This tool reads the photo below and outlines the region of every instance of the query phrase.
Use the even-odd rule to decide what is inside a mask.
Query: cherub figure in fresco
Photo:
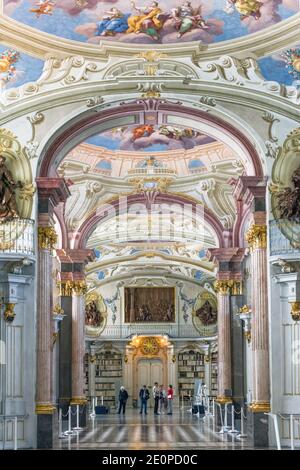
[[[159,39],[159,32],[163,26],[164,21],[168,18],[169,15],[164,15],[157,1],[153,1],[147,6],[137,7],[133,0],[131,3],[133,9],[137,11],[138,15],[131,15],[128,19],[128,27],[127,33],[143,33],[147,34],[154,39],[157,40]]]
[[[155,131],[153,125],[140,125],[142,126],[135,127],[132,132],[133,136],[132,135],[132,140],[134,141],[140,138],[144,137],[148,137],[152,135]]]
[[[233,13],[235,9],[240,13],[240,17],[242,21],[243,20],[248,17],[254,17],[257,21],[261,16],[261,14],[260,9],[263,4],[257,0],[226,0],[226,5],[224,9],[225,12],[229,14]]]
[[[30,9],[30,12],[36,13],[36,17],[38,18],[42,15],[52,15],[56,3],[50,0],[40,0],[36,5],[37,8]]]
[[[97,23],[97,30],[96,35],[101,36],[113,36],[117,33],[122,33],[128,30],[128,18],[131,14],[123,14],[117,7],[112,7],[110,10],[106,11],[101,21]]]
[[[182,5],[176,8],[172,9],[171,17],[172,17],[175,27],[178,31],[178,38],[182,37],[186,33],[190,31],[195,28],[203,29],[207,29],[210,27],[206,23],[201,14],[201,5],[194,9],[190,1],[185,1]]]

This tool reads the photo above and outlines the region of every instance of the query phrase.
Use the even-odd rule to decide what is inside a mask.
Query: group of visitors
[[[172,400],[173,402],[174,391],[173,386],[170,384],[167,390],[165,389],[163,385],[159,385],[158,382],[155,382],[152,391],[154,402],[154,415],[158,415],[163,414],[172,415],[173,411]],[[146,385],[143,385],[139,392],[140,404],[140,414],[144,414],[147,415],[147,407],[148,401],[150,397],[150,393]],[[128,393],[123,385],[121,386],[119,394],[119,405],[118,414],[122,413],[125,414],[126,405],[128,398]]]

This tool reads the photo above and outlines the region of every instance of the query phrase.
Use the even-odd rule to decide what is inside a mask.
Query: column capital
[[[252,251],[256,249],[266,249],[267,245],[267,226],[264,224],[257,224],[253,223],[249,228],[247,232],[246,233],[246,242],[247,240],[249,246]]]
[[[56,232],[54,228],[50,226],[39,226],[38,229],[38,246],[39,250],[53,250],[57,242],[57,237],[58,239]]]
[[[245,248],[233,247],[229,248],[215,248],[207,250],[206,255],[209,261],[213,261],[215,264],[219,264],[221,262],[227,262],[227,263],[231,262],[235,263],[236,262],[242,262],[244,258],[245,254]]]
[[[59,289],[59,295],[65,297],[69,297],[73,295],[77,295],[78,296],[83,295],[86,293],[87,289],[87,284],[86,284],[85,280],[81,279],[82,280],[60,280],[56,283]]]
[[[223,279],[221,280],[217,280],[214,285],[214,288],[217,293],[224,296],[235,295],[241,295],[242,293],[242,281],[240,280],[227,279]]]

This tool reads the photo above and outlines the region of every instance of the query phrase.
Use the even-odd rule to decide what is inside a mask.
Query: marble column
[[[72,294],[72,394],[71,405],[83,405],[87,402],[84,392],[84,386],[85,382],[84,369],[85,341],[85,305],[84,294],[86,291],[86,283],[83,281],[73,281],[72,286],[73,293]]]
[[[231,347],[230,324],[230,282],[226,280],[220,280],[215,282],[215,288],[217,292],[218,308],[218,392],[217,401],[222,404],[227,402],[231,402],[232,378],[231,377]]]
[[[266,249],[267,229],[266,225],[252,224],[247,233],[247,240],[250,247],[251,253],[252,285],[252,324],[251,328],[253,365],[253,388],[251,410],[254,412],[266,412],[270,411],[269,356],[268,322],[267,275],[267,253]]]
[[[38,448],[52,448],[52,435],[47,433],[47,428],[52,427],[52,415],[56,409],[53,405],[51,393],[52,387],[51,380],[52,376],[51,369],[52,354],[51,350],[52,344],[52,314],[51,309],[52,283],[48,281],[52,276],[52,250],[56,242],[57,238],[54,228],[49,226],[38,228],[38,243],[39,247],[38,264],[37,313],[37,366],[36,389],[36,413],[38,416],[38,427],[37,444]]]

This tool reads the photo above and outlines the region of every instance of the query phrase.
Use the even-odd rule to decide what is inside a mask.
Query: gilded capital
[[[234,280],[217,280],[214,285],[215,291],[221,295],[241,295],[242,293],[242,281]]]
[[[86,293],[87,287],[86,283],[83,279],[79,281],[58,281],[57,285],[59,289],[59,295],[65,297],[69,297],[73,295],[83,295]]]
[[[53,414],[56,409],[56,408],[53,404],[49,403],[43,403],[41,404],[37,404],[36,406],[35,413],[38,414]]]
[[[252,224],[249,228],[246,234],[246,240],[248,243],[252,251],[259,248],[264,248],[264,250],[267,246],[267,226],[265,225]]]
[[[253,402],[249,407],[253,413],[266,413],[270,412],[270,403],[268,402]]]
[[[49,226],[50,227],[38,227],[38,241],[39,249],[42,250],[52,250],[55,246],[57,242],[57,235],[54,228]]]

